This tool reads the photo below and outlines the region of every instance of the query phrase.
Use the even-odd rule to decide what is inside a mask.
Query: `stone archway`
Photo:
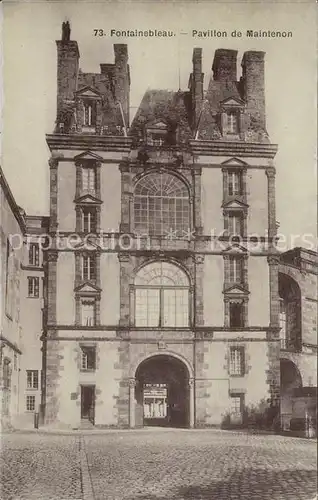
[[[194,427],[194,391],[192,374],[189,369],[186,363],[178,357],[166,353],[164,354],[155,354],[141,361],[135,372],[135,378],[130,380],[131,384],[130,391],[130,427],[139,426]]]
[[[281,385],[280,389],[281,397],[281,412],[282,424],[283,428],[288,428],[291,417],[292,419],[293,409],[293,398],[296,390],[302,387],[302,379],[299,371],[297,367],[291,360],[283,358],[280,362],[280,375]]]

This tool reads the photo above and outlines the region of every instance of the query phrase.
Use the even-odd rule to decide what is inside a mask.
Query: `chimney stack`
[[[264,62],[265,52],[249,51],[244,53],[242,61],[242,77],[243,95],[247,105],[247,112],[251,119],[252,120],[257,121],[260,126],[265,129],[265,91],[264,68]]]
[[[130,88],[130,77],[128,61],[128,55],[127,44],[114,44],[115,61],[114,80],[115,97],[117,102],[120,103],[122,110],[125,122],[125,127],[128,128],[129,126],[129,110]]]
[[[217,49],[215,52],[212,68],[213,74],[213,79],[216,81],[226,82],[227,81],[237,81],[237,51],[233,50],[225,49]]]
[[[63,104],[65,100],[74,100],[74,93],[77,89],[77,83],[79,64],[79,58],[80,56],[77,42],[69,40],[71,31],[69,22],[62,23],[62,39],[56,41],[57,47],[57,116],[60,116],[60,113],[63,108]]]
[[[202,107],[203,95],[203,89],[204,73],[202,73],[202,48],[194,48],[192,61],[193,65],[193,71],[190,76],[189,86],[191,95],[192,110],[193,124],[194,129],[197,127]]]

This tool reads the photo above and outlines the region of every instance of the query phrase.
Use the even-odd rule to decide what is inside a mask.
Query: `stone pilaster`
[[[134,378],[130,378],[132,379],[129,379],[129,427],[134,429],[135,425],[135,391],[136,381]]]
[[[279,328],[279,293],[278,276],[279,256],[269,256],[267,260],[269,267],[269,276],[270,298],[270,327]]]
[[[121,177],[121,215],[120,232],[125,233],[130,232],[131,218],[131,200],[132,196],[131,175],[128,165],[120,165]]]
[[[57,321],[56,299],[57,297],[57,266],[58,254],[57,250],[47,250],[47,270],[48,274],[47,301],[47,320],[49,325],[55,325]]]
[[[195,270],[194,277],[195,275],[194,307],[194,311],[193,318],[195,326],[204,326],[204,312],[203,289],[204,264],[204,255],[194,255]]]
[[[202,223],[201,208],[201,184],[202,168],[196,167],[193,174],[193,203],[192,209],[190,212],[190,220],[192,225],[194,217],[194,227],[196,234],[200,235],[203,231]],[[193,228],[189,228],[190,232]]]
[[[189,378],[189,427],[192,428],[195,426],[195,389],[194,385],[195,381],[192,377],[190,380]]]
[[[82,190],[82,168],[80,160],[75,162],[76,174],[76,185],[75,196],[76,200],[80,195]]]
[[[59,162],[57,158],[52,157],[49,159],[50,173],[50,225],[49,227],[50,233],[56,233],[58,226],[58,166]]]
[[[131,258],[129,254],[124,252],[118,253],[118,257],[120,264],[120,318],[119,322],[121,326],[129,326],[130,322],[130,285],[131,275],[133,271],[133,264]]]
[[[266,173],[268,180],[268,238],[275,238],[277,233],[276,222],[276,213],[275,190],[275,167],[270,167],[266,169]]]
[[[75,208],[76,218],[76,226],[75,231],[78,233],[82,231],[82,217],[81,208],[80,206],[76,206]]]
[[[96,196],[100,201],[101,197],[101,168],[102,164],[99,160],[95,163],[96,167]]]

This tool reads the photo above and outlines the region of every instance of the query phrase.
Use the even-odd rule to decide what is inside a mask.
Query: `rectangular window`
[[[97,216],[95,207],[83,207],[82,210],[82,231],[85,233],[95,233],[96,231],[96,218]]]
[[[95,194],[96,186],[96,169],[93,167],[84,166],[83,168],[82,166],[82,189],[84,192],[88,192],[94,194]]]
[[[229,261],[229,279],[230,283],[243,283],[243,259],[240,257],[231,257]]]
[[[238,128],[238,114],[235,112],[228,112],[226,115],[226,128],[225,132],[229,134],[237,134],[239,129]]]
[[[28,370],[26,371],[27,377],[27,389],[38,389],[39,385],[38,370]]]
[[[26,396],[26,410],[29,411],[34,411],[35,409],[35,396],[33,395],[31,395]]]
[[[91,280],[91,281],[96,279],[96,256],[94,255],[83,255],[82,258],[82,280]]]
[[[240,171],[228,171],[228,194],[229,196],[242,195],[243,193],[242,176],[242,172]]]
[[[28,282],[28,297],[31,298],[38,298],[39,296],[39,277],[29,277],[27,278]]]
[[[91,346],[81,346],[81,370],[90,370],[92,371],[96,369],[96,348]]]
[[[243,327],[244,325],[244,318],[243,303],[234,302],[230,302],[229,307],[230,321],[230,325],[228,325],[232,328],[238,327]]]
[[[29,265],[35,266],[39,266],[39,245],[36,243],[31,243],[29,247]]]
[[[245,369],[244,371],[245,364],[244,347],[230,347],[230,353],[229,374],[232,376],[244,376],[244,375]]]
[[[232,394],[231,393],[230,400],[231,405],[230,408],[231,414],[236,420],[237,418],[241,419],[242,417],[244,406],[244,394],[236,393]]]
[[[87,127],[95,127],[96,125],[96,101],[90,100],[85,102],[84,103],[84,116],[83,125]]]
[[[243,234],[243,218],[242,214],[233,212],[230,212],[228,218],[228,230],[230,235],[238,235],[242,236]]]
[[[135,325],[139,327],[147,326],[160,327],[160,289],[148,289],[142,288],[140,289],[136,289],[136,306],[135,321]]]
[[[95,299],[82,299],[81,302],[81,324],[84,326],[95,326],[96,322],[96,303]]]

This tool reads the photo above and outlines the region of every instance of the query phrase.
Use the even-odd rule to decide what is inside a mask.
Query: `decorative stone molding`
[[[118,253],[118,258],[119,262],[129,262],[130,260],[130,254],[128,253]]]

